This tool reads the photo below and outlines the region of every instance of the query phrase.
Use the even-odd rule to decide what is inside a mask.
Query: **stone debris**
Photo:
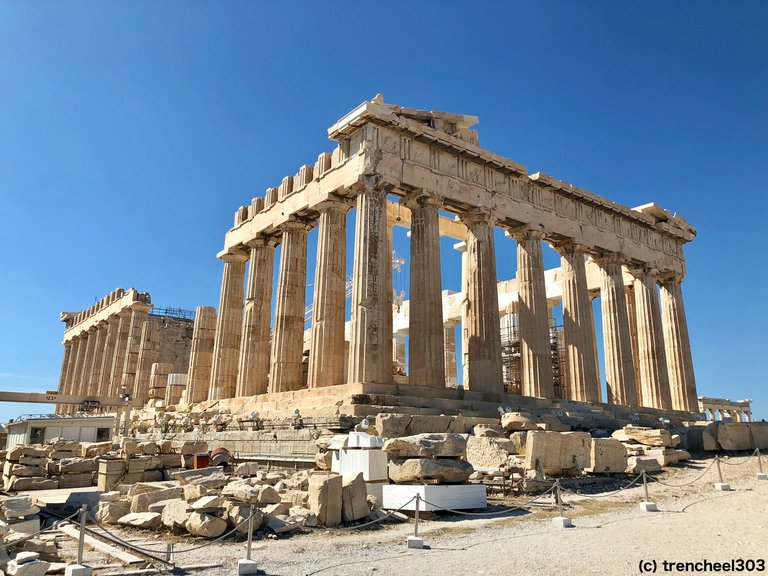
[[[467,436],[453,433],[425,433],[417,435],[390,439],[384,443],[384,449],[390,458],[431,458],[435,457],[448,458],[460,458],[466,456],[467,442]]]
[[[671,433],[667,430],[663,429],[654,429],[648,428],[628,426],[620,430],[615,431],[612,435],[613,438],[623,442],[642,444],[648,446],[657,446],[666,447],[673,446],[673,441]]]
[[[444,458],[414,458],[403,460],[390,460],[389,465],[389,476],[392,481],[398,484],[420,483],[427,481],[450,484],[463,483],[467,481],[474,470],[471,464],[463,460]]]

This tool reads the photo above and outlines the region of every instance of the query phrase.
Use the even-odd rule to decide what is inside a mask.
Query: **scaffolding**
[[[173,318],[177,319],[194,321],[196,315],[195,311],[172,307],[154,306],[149,314],[153,316]]]
[[[522,394],[520,340],[516,315],[508,315],[503,319],[501,329],[502,361],[503,379],[505,391],[511,394]],[[554,318],[550,318],[549,338],[550,342],[552,369],[555,398],[566,398],[565,355],[562,325],[555,324]]]

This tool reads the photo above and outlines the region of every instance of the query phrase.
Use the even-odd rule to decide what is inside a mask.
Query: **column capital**
[[[461,323],[460,319],[448,319],[443,322],[444,328],[454,328]]]
[[[519,242],[523,241],[532,240],[542,241],[545,237],[546,233],[543,229],[526,225],[516,227],[505,227],[505,236],[512,238]]]
[[[588,254],[592,254],[593,250],[587,246],[576,242],[571,238],[555,241],[550,241],[550,246],[562,256],[563,255],[578,253]]]
[[[444,199],[424,191],[423,188],[412,192],[401,198],[399,202],[402,205],[410,209],[421,207],[434,207],[438,209],[444,205]]]
[[[491,210],[484,208],[476,208],[463,212],[459,214],[459,218],[468,228],[475,224],[486,223],[490,225],[495,225],[497,218],[491,214]]]
[[[373,174],[375,175],[360,175],[356,183],[349,187],[349,190],[356,196],[364,192],[370,194],[380,194],[387,195],[392,185],[385,182],[382,176]]]
[[[328,198],[322,201],[313,207],[314,209],[321,213],[332,211],[338,212],[346,214],[352,207],[354,203],[353,199],[335,194],[329,194]]]
[[[303,231],[307,232],[312,229],[314,225],[314,221],[293,215],[291,215],[287,221],[276,226],[281,232],[296,231]]]
[[[263,247],[268,247],[272,248],[276,247],[279,243],[279,239],[273,236],[261,233],[256,237],[246,242],[246,245],[251,249]]]
[[[236,247],[230,248],[228,252],[220,255],[220,259],[226,263],[242,263],[248,260],[248,253],[243,251],[243,245],[239,245]]]
[[[145,302],[135,301],[130,305],[130,309],[135,312],[149,312],[153,307],[153,305]]]
[[[599,266],[603,267],[612,264],[616,264],[620,266],[629,264],[629,261],[622,253],[602,251],[595,251],[593,254],[593,261]]]
[[[636,264],[630,263],[625,265],[629,273],[636,279],[642,279],[646,277],[652,277],[656,280],[659,270],[648,265],[645,263]]]
[[[674,284],[681,285],[684,279],[684,274],[680,272],[672,270],[659,270],[656,274],[656,278],[658,282],[662,285],[670,285]]]

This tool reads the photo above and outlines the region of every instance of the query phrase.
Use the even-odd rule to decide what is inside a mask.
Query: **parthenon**
[[[238,210],[219,257],[224,262],[221,295],[214,329],[212,312],[199,318],[213,342],[213,355],[191,356],[188,401],[219,403],[238,397],[263,410],[287,409],[300,404],[321,409],[327,402],[353,409],[361,394],[375,404],[377,393],[420,399],[419,406],[472,410],[472,402],[507,402],[515,396],[554,400],[549,300],[562,301],[565,370],[560,395],[568,400],[696,413],[698,405],[681,285],[686,272],[683,245],[696,237],[693,226],[653,203],[631,209],[540,172],[529,175],[525,167],[480,147],[473,116],[419,110],[388,104],[379,96],[355,108],[327,131],[338,146]],[[393,316],[391,255],[393,226],[410,227],[410,292],[405,327],[396,328]],[[503,387],[501,326],[503,312],[513,312],[519,333],[520,391]],[[442,294],[440,236],[455,238],[461,254],[462,290],[456,294]],[[503,252],[516,248],[517,275],[513,285],[499,291],[494,230],[502,228],[510,244]],[[318,231],[311,324],[305,336],[305,291],[307,284],[307,237],[314,226]],[[355,210],[350,319],[345,323],[347,213]],[[591,298],[600,297],[607,399],[602,397]],[[395,378],[399,343],[396,330],[409,334],[408,379]],[[461,323],[462,386],[445,387],[456,370],[452,327]],[[542,243],[547,243],[561,255],[561,269],[544,274]],[[276,246],[280,249],[276,294],[272,295]]]

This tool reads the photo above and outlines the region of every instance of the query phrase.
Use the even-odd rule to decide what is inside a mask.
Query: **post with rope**
[[[253,521],[255,513],[255,505],[251,503],[250,510],[250,514],[248,520],[248,536],[246,552],[246,559],[240,559],[238,562],[238,575],[246,575],[257,574],[258,570],[256,561],[251,559],[253,536]]]
[[[640,502],[640,510],[647,512],[654,512],[658,511],[657,505],[650,500],[647,481],[646,470],[642,468],[641,473],[643,482],[644,494],[644,500]]]
[[[418,532],[419,523],[420,505],[421,499],[420,494],[417,493],[415,497],[414,529],[414,532],[412,536],[408,536],[407,541],[407,548],[422,549],[424,546],[423,538],[419,537]]]
[[[93,572],[92,568],[83,564],[85,538],[85,534],[87,514],[87,505],[83,504],[80,511],[78,548],[77,555],[77,564],[65,566],[65,576],[92,576]]]
[[[731,489],[730,485],[724,482],[723,479],[721,468],[719,455],[715,455],[715,462],[717,469],[718,474],[719,482],[715,483],[715,490],[722,491],[730,491]]]
[[[759,472],[756,473],[756,480],[768,480],[768,474],[764,473],[762,464],[761,455],[759,448],[756,448],[755,452],[757,456]]]
[[[559,515],[552,520],[553,525],[562,528],[567,528],[573,526],[571,519],[565,516],[563,511],[561,487],[559,479],[556,479],[554,489],[554,496],[558,505]]]

